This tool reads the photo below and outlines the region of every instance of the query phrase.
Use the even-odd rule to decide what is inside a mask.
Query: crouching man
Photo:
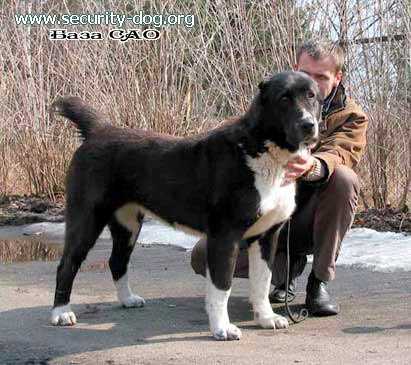
[[[286,175],[283,184],[287,184],[296,180],[298,185],[296,201],[297,207],[291,219],[290,232],[290,283],[288,288],[285,287],[286,267],[286,245],[288,225],[284,225],[280,235],[274,263],[272,282],[275,288],[270,295],[270,302],[284,302],[286,293],[290,302],[295,298],[295,280],[303,271],[307,261],[306,256],[313,253],[313,264],[306,288],[306,305],[311,315],[318,316],[334,315],[339,313],[339,306],[327,291],[327,283],[335,278],[336,264],[343,238],[352,225],[360,189],[357,175],[353,170],[358,163],[365,147],[368,119],[359,106],[347,96],[342,82],[344,53],[340,47],[324,42],[309,41],[301,45],[297,53],[297,63],[294,68],[311,76],[318,84],[324,100],[319,142],[306,158],[299,157],[286,166]],[[206,265],[206,242],[203,238],[193,249],[191,263],[195,272],[204,276]],[[239,253],[234,277],[248,277],[248,265],[247,248],[245,243]]]

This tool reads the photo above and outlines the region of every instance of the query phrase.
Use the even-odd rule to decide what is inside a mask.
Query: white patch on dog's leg
[[[116,286],[118,299],[124,307],[143,307],[145,304],[145,300],[141,297],[135,294],[133,294],[129,286],[128,273],[126,272],[119,280],[114,282],[115,286]]]
[[[225,291],[216,288],[211,279],[208,268],[207,267],[206,279],[207,277],[206,290],[206,310],[209,317],[210,329],[215,339],[220,340],[239,340],[241,337],[241,331],[234,325],[230,323],[227,309],[228,301],[231,291],[231,289]]]
[[[66,305],[55,307],[52,309],[51,318],[51,322],[53,325],[60,326],[71,326],[76,324],[77,320],[75,314],[71,311],[70,304],[66,304]]]
[[[130,203],[125,205],[119,209],[114,213],[118,223],[128,230],[131,234],[129,242],[130,246],[132,246],[136,240],[141,224],[137,218],[140,209],[138,205],[133,203]],[[145,304],[145,300],[141,297],[133,293],[130,288],[128,279],[128,275],[127,271],[118,281],[114,281],[117,291],[118,300],[121,302],[124,307],[143,307]]]
[[[272,309],[269,299],[269,292],[272,273],[268,266],[266,261],[262,258],[260,246],[256,240],[248,249],[249,261],[250,296],[250,301],[253,307],[254,315],[254,319],[262,328],[287,328],[289,324],[287,319],[285,317],[275,314]]]

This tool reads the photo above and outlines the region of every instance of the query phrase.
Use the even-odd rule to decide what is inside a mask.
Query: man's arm
[[[287,164],[287,170],[283,186],[294,180],[300,178],[304,181],[315,184],[327,182],[338,164],[342,164],[347,166],[353,168],[357,165],[363,153],[366,142],[366,132],[368,120],[364,114],[351,114],[346,121],[342,124],[328,136],[322,139],[317,147],[312,154],[305,157],[298,157]]]
[[[351,168],[355,168],[363,154],[366,141],[366,132],[368,124],[368,119],[364,116],[352,115],[338,128],[327,137],[322,140],[316,150],[312,153],[313,157],[321,161],[325,168],[324,175],[320,182],[327,182],[337,165],[341,164]]]

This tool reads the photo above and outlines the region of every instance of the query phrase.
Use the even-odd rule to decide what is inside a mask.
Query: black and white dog
[[[318,137],[318,122],[320,115],[320,96],[317,84],[310,78],[301,72],[283,72],[260,84],[258,93],[245,115],[206,133],[186,138],[178,138],[141,130],[119,128],[102,123],[101,116],[77,97],[61,98],[53,104],[54,111],[74,122],[85,141],[74,154],[68,171],[66,193],[66,227],[64,252],[57,271],[57,281],[51,321],[54,325],[72,325],[77,322],[69,304],[73,281],[80,266],[106,224],[112,233],[113,247],[109,263],[119,300],[125,307],[139,307],[144,305],[144,299],[132,293],[128,284],[127,266],[142,225],[144,214],[149,214],[159,218],[178,228],[187,228],[207,237],[207,273],[206,306],[212,335],[219,340],[240,339],[241,331],[230,323],[227,308],[239,242],[246,239],[249,244],[250,301],[253,307],[255,321],[264,328],[284,328],[288,326],[287,319],[274,313],[268,299],[271,277],[271,268],[279,230],[295,209],[295,183],[282,186],[285,164],[296,155],[304,152]]]

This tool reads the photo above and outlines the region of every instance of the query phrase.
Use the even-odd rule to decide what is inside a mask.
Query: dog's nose
[[[312,135],[314,131],[315,127],[315,123],[311,120],[313,119],[303,119],[301,123],[301,128],[305,136],[306,135]]]

